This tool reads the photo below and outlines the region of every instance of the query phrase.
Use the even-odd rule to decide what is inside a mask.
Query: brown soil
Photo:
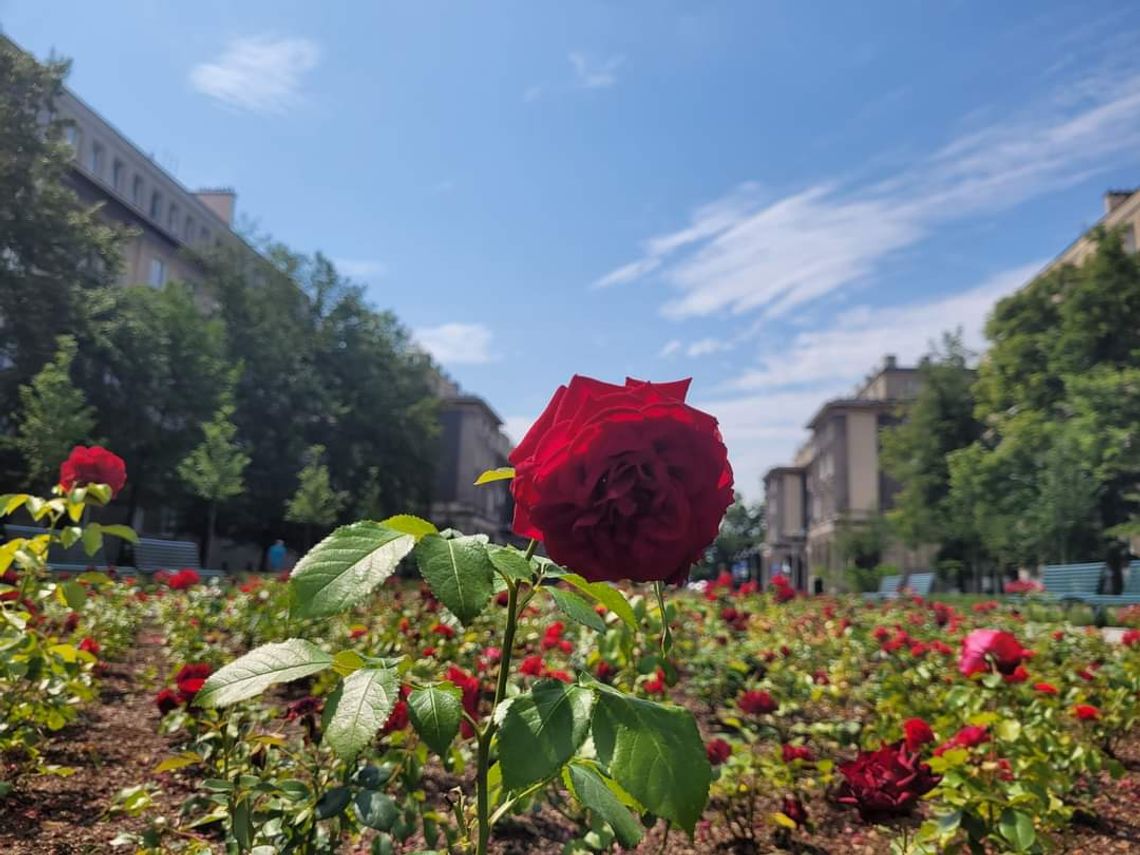
[[[153,769],[169,752],[168,739],[158,733],[158,716],[151,689],[143,685],[141,674],[149,666],[164,664],[164,651],[156,638],[144,632],[123,662],[105,664],[100,684],[100,702],[87,707],[76,722],[56,734],[43,746],[44,762],[75,770],[67,777],[48,775],[23,778],[8,798],[0,800],[0,853],[7,855],[92,855],[96,853],[132,851],[112,848],[109,842],[122,831],[142,831],[146,820],[108,814],[117,793],[127,787],[159,781]],[[160,812],[173,817],[188,793],[166,777],[155,797]]]

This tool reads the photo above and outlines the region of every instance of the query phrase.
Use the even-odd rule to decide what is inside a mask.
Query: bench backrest
[[[1123,593],[1126,594],[1140,596],[1140,561],[1132,561],[1128,569],[1128,574],[1123,587]]]
[[[900,575],[890,575],[882,578],[880,582],[878,593],[883,594],[893,594],[897,593],[901,579]]]
[[[933,586],[935,575],[933,572],[923,572],[919,573],[912,573],[907,577],[906,588],[918,596],[927,596],[931,591]]]
[[[1047,565],[1043,568],[1042,580],[1048,593],[1056,595],[1075,594],[1095,594],[1099,587],[1100,581],[1106,566],[1102,561],[1088,563],[1060,565]]]
[[[139,570],[148,571],[163,569],[174,571],[185,568],[200,570],[199,548],[196,543],[189,541],[182,541],[142,538],[134,546],[135,565]]]
[[[87,567],[107,567],[107,560],[102,546],[92,555],[88,555],[80,541],[68,548],[64,548],[60,543],[54,543],[49,547],[48,558],[48,566]],[[7,524],[4,527],[7,539],[23,538],[30,539],[46,533],[46,529],[38,526],[30,526]]]

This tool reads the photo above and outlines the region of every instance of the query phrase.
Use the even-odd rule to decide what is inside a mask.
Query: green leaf
[[[573,573],[566,573],[560,578],[604,605],[632,629],[637,630],[638,623],[630,604],[621,591],[605,582],[589,582],[580,575]]]
[[[610,825],[619,843],[625,848],[632,848],[639,843],[643,835],[643,829],[632,813],[620,802],[607,785],[604,779],[592,768],[575,763],[568,767],[571,785],[574,793],[581,803]]]
[[[707,801],[711,772],[703,744],[692,714],[682,708],[658,704],[624,695],[607,687],[599,687],[595,724],[602,713],[603,728],[593,728],[600,757],[609,754],[609,773],[651,813],[674,821],[691,834]]]
[[[1021,726],[1020,722],[1014,719],[1005,719],[998,723],[994,729],[998,738],[1003,741],[1013,741],[1017,740],[1021,732]]]
[[[364,658],[359,654],[352,650],[342,650],[333,656],[333,661],[332,666],[334,671],[343,678],[347,677],[364,666],[365,662]]]
[[[483,611],[493,592],[494,567],[489,559],[485,543],[473,536],[467,536],[445,539],[437,535],[428,535],[416,545],[415,554],[421,573],[436,597],[464,624],[468,624]]]
[[[139,539],[138,535],[130,526],[117,524],[100,526],[104,534],[114,536],[132,543],[137,543]]]
[[[505,577],[519,581],[530,581],[534,575],[530,564],[521,552],[514,548],[496,545],[490,545],[487,549],[489,558],[493,566]]]
[[[546,589],[549,593],[560,610],[574,621],[598,632],[605,633],[605,623],[588,602],[572,592],[551,587]]]
[[[195,697],[195,704],[202,707],[222,707],[256,696],[272,684],[291,681],[329,668],[333,662],[332,656],[304,639],[293,638],[283,642],[267,644],[257,648],[225,666],[209,677]]]
[[[252,846],[252,841],[255,834],[252,823],[250,801],[244,798],[237,802],[233,809],[232,822],[233,832],[238,844],[240,851],[248,851]]]
[[[341,814],[351,801],[351,791],[346,787],[337,787],[323,793],[315,805],[315,813],[318,819],[327,819]]]
[[[0,496],[0,516],[4,516],[9,515],[23,506],[31,497],[27,494],[5,494]]]
[[[415,543],[414,537],[371,521],[362,521],[339,528],[323,540],[300,560],[292,572],[292,584],[296,597],[298,615],[305,617],[327,616],[346,610],[366,597],[395,571],[399,563],[411,550]]]
[[[441,757],[445,757],[458,732],[462,715],[462,707],[458,688],[448,682],[439,686],[429,687],[413,691],[408,698],[409,719],[417,732],[427,745]]]
[[[999,830],[1002,836],[1014,847],[1015,851],[1027,851],[1037,840],[1032,818],[1024,813],[1007,808],[1002,812],[999,822]]]
[[[515,478],[515,469],[512,467],[500,467],[484,471],[475,481],[474,485],[478,486],[502,480],[509,480]]]
[[[399,808],[391,798],[382,792],[371,790],[363,790],[358,793],[354,803],[355,812],[359,821],[366,827],[383,831],[389,831],[400,815]]]
[[[553,776],[573,756],[588,734],[594,702],[594,691],[578,685],[568,685],[556,680],[545,680],[536,683],[530,691],[512,699],[506,709],[499,732],[499,755],[504,785],[507,789],[520,790],[533,783]]]
[[[86,601],[86,592],[83,586],[76,582],[70,580],[63,583],[61,587],[62,595],[68,607],[73,611],[77,611],[81,610]]]
[[[347,676],[331,697],[324,716],[324,742],[343,758],[353,758],[369,744],[388,719],[398,698],[398,675],[394,669],[362,668]]]
[[[429,534],[438,534],[438,528],[429,521],[413,515],[401,514],[384,519],[380,524],[400,533],[411,535],[417,540]]]

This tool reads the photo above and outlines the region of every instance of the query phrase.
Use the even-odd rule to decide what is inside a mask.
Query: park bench
[[[87,554],[81,543],[77,542],[69,548],[64,548],[61,544],[55,543],[50,546],[48,556],[48,568],[54,572],[77,574],[85,572],[89,569],[106,569],[109,565],[102,546],[92,555]],[[7,524],[4,527],[7,540],[19,538],[31,539],[45,533],[46,529],[38,526]]]
[[[1133,561],[1129,567],[1122,592],[1118,594],[1101,594],[1097,593],[1083,594],[1076,596],[1079,601],[1100,609],[1112,606],[1123,606],[1140,604],[1140,561]]]
[[[1042,581],[1045,587],[1044,597],[1065,603],[1080,602],[1086,597],[1096,595],[1106,566],[1102,561],[1086,563],[1058,565],[1046,565],[1042,572]]]
[[[906,576],[900,575],[891,575],[883,577],[880,582],[879,590],[875,592],[865,593],[864,597],[870,599],[896,599],[900,593],[900,586],[905,583],[905,590],[915,595],[926,597],[931,591],[933,586],[935,573],[929,572],[922,572],[920,573],[912,573]]]
[[[920,573],[912,573],[906,577],[904,585],[905,589],[917,596],[925,597],[929,595],[933,587],[935,576],[934,572],[922,572]]]
[[[205,570],[200,567],[198,544],[191,541],[181,541],[152,538],[140,538],[134,546],[134,556],[135,564],[140,571],[150,573],[160,570],[176,571],[185,568],[194,569],[202,578],[223,577],[223,572],[216,570]]]
[[[883,577],[880,581],[878,592],[867,592],[863,594],[864,598],[871,599],[888,599],[897,597],[899,587],[902,577],[898,575],[889,575]]]

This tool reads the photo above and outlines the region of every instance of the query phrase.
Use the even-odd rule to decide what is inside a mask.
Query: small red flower
[[[545,673],[546,667],[542,656],[536,654],[525,658],[520,662],[519,671],[522,675],[538,677]]]
[[[158,692],[155,698],[155,703],[160,713],[160,716],[164,716],[181,706],[182,701],[177,692],[169,688],[164,688]]]
[[[1094,721],[1099,719],[1100,715],[1100,710],[1095,706],[1087,704],[1078,704],[1073,707],[1073,713],[1079,720],[1086,721]]]
[[[658,668],[655,675],[646,682],[643,687],[647,693],[657,695],[664,695],[666,690],[665,675],[662,669]]]
[[[802,801],[799,797],[790,795],[784,797],[782,805],[782,813],[794,822],[799,827],[804,827],[808,821],[808,817],[806,809]]]
[[[838,768],[844,779],[839,789],[836,800],[842,804],[856,807],[865,822],[878,822],[890,818],[910,815],[919,799],[937,785],[942,778],[933,774],[929,765],[921,761],[918,755],[909,751],[901,744],[885,745],[877,751],[862,752],[852,761],[842,764]]]
[[[706,752],[709,763],[713,766],[717,766],[722,764],[727,761],[732,752],[730,744],[721,738],[715,738],[706,743]]]
[[[68,614],[64,624],[65,632],[70,633],[75,631],[80,621],[80,617],[79,613],[73,611]]]
[[[933,742],[935,737],[930,725],[922,719],[915,717],[906,720],[903,724],[903,728],[906,746],[909,751],[916,752],[925,744]]]
[[[1130,647],[1140,646],[1140,629],[1131,629],[1124,632],[1121,639],[1123,645]]]
[[[599,661],[595,667],[595,675],[599,681],[605,682],[609,682],[613,677],[617,673],[618,669],[605,659]]]
[[[1053,685],[1047,682],[1038,682],[1033,685],[1034,690],[1042,694],[1049,695],[1054,695],[1058,694],[1058,689]]]
[[[1029,674],[1024,665],[1018,665],[1011,674],[1003,676],[1003,682],[1015,684],[1026,682],[1029,678]]]
[[[737,703],[740,709],[748,715],[760,715],[775,712],[779,705],[768,692],[761,690],[750,690],[740,696]]]
[[[354,639],[361,638],[367,634],[367,628],[363,626],[357,626],[350,628],[348,634],[348,639]]]
[[[807,763],[813,762],[815,758],[813,753],[809,747],[801,745],[793,745],[785,743],[781,747],[781,752],[782,758],[785,763],[791,763],[798,760]]]
[[[185,590],[197,585],[201,582],[200,574],[192,568],[183,568],[169,577],[167,580],[168,587],[174,590]]]
[[[934,750],[934,756],[940,756],[951,749],[960,748],[970,749],[989,741],[989,735],[984,727],[970,725],[962,728],[949,740],[943,743]]]
[[[454,628],[446,624],[441,623],[437,623],[432,627],[431,632],[447,639],[452,639],[456,635]]]
[[[183,665],[174,679],[183,703],[189,704],[200,690],[213,670],[208,664],[200,663]]]
[[[969,633],[963,641],[961,654],[959,660],[959,671],[964,675],[969,676],[990,671],[991,667],[1004,675],[1011,675],[1029,654],[1012,634],[1004,631],[981,629]]]
[[[468,673],[456,666],[450,666],[447,672],[446,679],[461,689],[463,708],[472,719],[477,719],[480,693],[481,688],[478,678]],[[469,722],[465,719],[461,722],[461,732],[465,739],[474,735],[474,731]]]
[[[101,646],[96,640],[90,637],[84,637],[78,646],[79,650],[90,653],[94,656],[98,656],[101,651]]]
[[[294,721],[306,717],[310,717],[314,718],[319,715],[323,706],[323,699],[313,696],[307,696],[298,700],[292,702],[287,706],[283,718],[287,721]]]
[[[567,683],[573,682],[573,678],[569,673],[564,670],[550,670],[545,673],[545,677]]]

